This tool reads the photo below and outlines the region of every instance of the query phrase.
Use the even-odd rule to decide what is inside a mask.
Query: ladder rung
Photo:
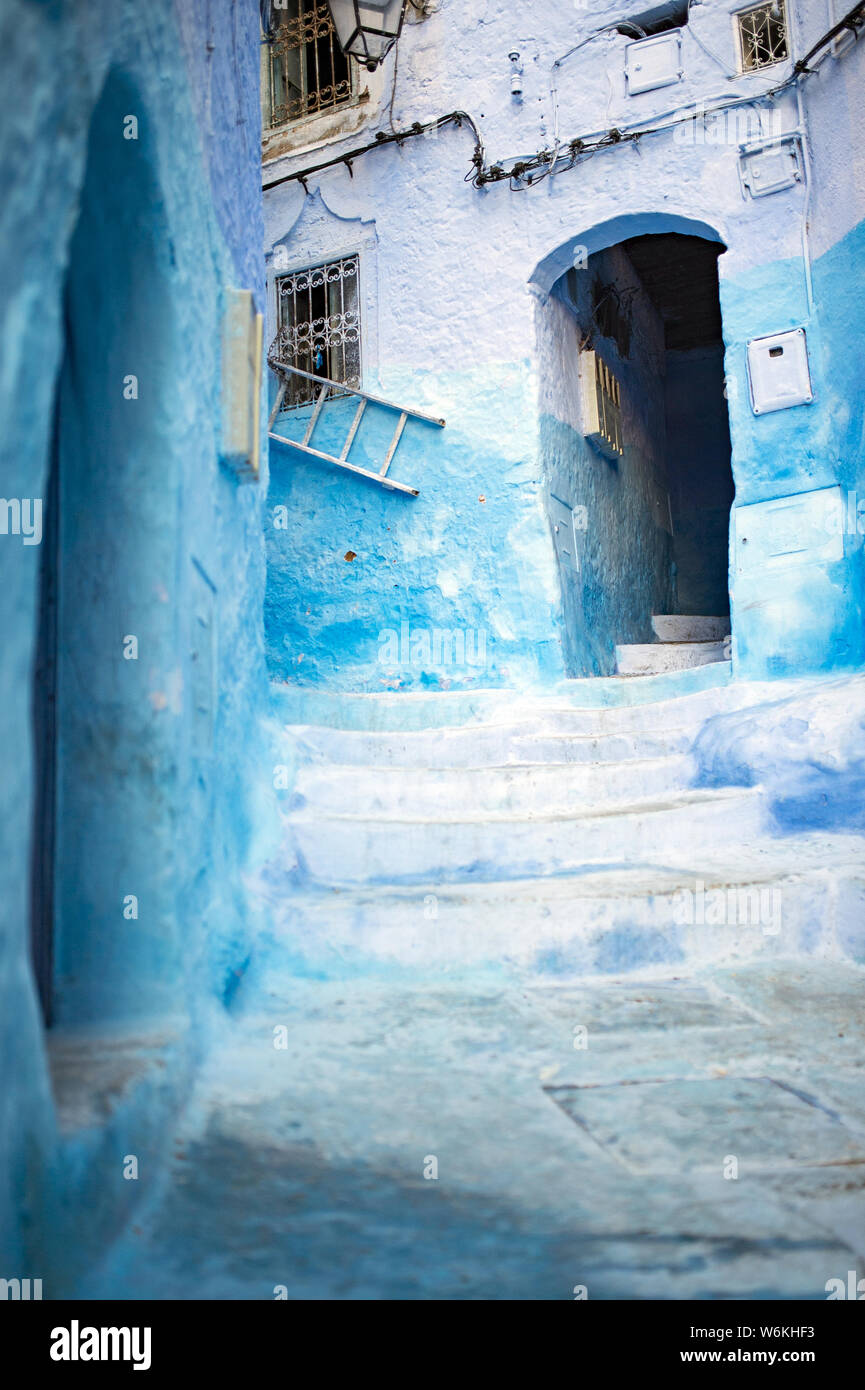
[[[272,426],[280,409],[287,390],[287,382],[283,379],[280,383],[279,389],[269,418],[268,427],[269,431]]]
[[[398,445],[407,420],[407,411],[402,411],[380,472],[380,476],[384,477],[386,475]]]
[[[319,393],[315,406],[310,419],[302,442],[306,446],[311,438],[325,400],[329,387],[325,384]]]
[[[270,431],[269,437],[292,448],[302,452],[308,455],[367,478],[390,490],[395,490],[411,496],[418,496],[418,490],[401,483],[388,479],[380,473],[375,473],[318,450],[311,448],[306,445]]]
[[[366,407],[367,402],[365,398],[361,398],[346,440],[340,455],[340,460],[345,462],[356,434]]]

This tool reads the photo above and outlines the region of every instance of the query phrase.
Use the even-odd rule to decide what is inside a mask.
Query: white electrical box
[[[750,340],[747,346],[748,368],[752,409],[755,414],[767,413],[811,402],[813,398],[809,369],[805,330],[801,328]]]
[[[789,136],[774,142],[742,151],[739,156],[740,175],[743,187],[753,197],[759,197],[786,189],[803,180],[804,172],[801,145],[798,136]]]
[[[629,95],[633,96],[678,82],[683,76],[681,49],[681,34],[678,29],[631,43],[626,47],[625,70]]]

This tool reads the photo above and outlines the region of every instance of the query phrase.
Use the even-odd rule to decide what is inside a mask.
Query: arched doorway
[[[674,669],[729,657],[729,520],[734,495],[717,262],[726,247],[706,224],[648,217],[620,217],[547,256],[533,279],[547,290],[537,311],[542,369],[541,438],[551,529],[559,562],[562,597],[562,635],[567,673],[574,676]]]
[[[181,354],[172,297],[173,252],[142,95],[122,72],[110,75],[92,118],[78,220],[71,242],[63,305],[64,346],[55,395],[55,423],[48,478],[33,705],[36,765],[31,902],[32,953],[45,1020],[78,1023],[123,1018],[154,1009],[156,980],[172,981],[174,866],[171,786],[176,767],[171,671],[176,661],[176,493],[165,481],[172,460]]]

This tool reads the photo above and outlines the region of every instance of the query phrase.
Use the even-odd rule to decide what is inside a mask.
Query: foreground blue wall
[[[0,742],[15,753],[2,788],[3,851],[0,855],[0,1276],[45,1278],[49,1298],[72,1251],[85,1260],[116,1225],[129,1202],[149,1191],[158,1150],[192,1064],[245,966],[256,926],[243,901],[243,876],[260,834],[258,717],[264,704],[262,485],[243,486],[219,463],[221,317],[226,289],[251,288],[261,304],[257,6],[246,0],[189,4],[50,6],[9,2],[0,15],[8,120],[3,142],[0,276],[4,369],[2,380],[2,491],[7,498],[47,498],[55,407],[63,428],[59,452],[61,491],[56,1026],[50,1048],[85,1024],[93,1037],[171,1037],[156,1085],[130,1086],[109,1130],[58,1138],[28,951],[28,880],[34,760],[30,705],[41,547],[0,535],[0,599],[4,648],[0,672]],[[117,1155],[141,1154],[141,1181],[124,1183]],[[124,660],[125,638],[138,638],[138,660]],[[138,398],[123,396],[127,375],[138,376]],[[138,140],[123,140],[127,117],[136,117]],[[137,898],[137,917],[123,911],[128,896]]]

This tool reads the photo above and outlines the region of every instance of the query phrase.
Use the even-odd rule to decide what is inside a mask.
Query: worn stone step
[[[648,726],[660,714],[668,724],[671,712],[678,710],[707,718],[712,714],[782,697],[818,683],[811,679],[751,682],[731,680],[729,663],[717,662],[708,667],[661,673],[638,682],[621,676],[561,680],[553,690],[547,692],[503,689],[468,692],[387,692],[347,694],[280,685],[270,687],[273,717],[283,726],[332,728],[359,733],[418,733],[534,721],[563,711],[580,712],[591,730],[593,718],[631,716]]]
[[[404,882],[435,880],[445,882],[554,875],[575,871],[591,863],[632,863],[656,855],[662,845],[676,846],[680,853],[698,849],[709,837],[716,843],[728,843],[761,833],[765,819],[759,788],[732,788],[712,792],[696,791],[634,804],[610,812],[529,817],[495,815],[424,818],[318,815],[310,811],[292,812],[287,818],[287,839],[282,856],[283,865],[293,870],[299,879],[334,884]]]
[[[502,721],[515,702],[530,705],[533,711],[546,707],[565,707],[595,710],[631,705],[670,702],[702,693],[727,690],[731,684],[729,668],[719,664],[711,667],[662,674],[638,683],[617,676],[565,678],[542,690],[495,687],[466,690],[390,690],[355,692],[342,692],[276,682],[270,684],[270,703],[274,717],[282,724],[323,726],[361,731],[414,731]]]
[[[656,859],[626,867],[600,867],[555,878],[442,885],[432,880],[414,885],[288,891],[279,876],[260,886],[273,918],[271,949],[328,968],[408,967],[464,968],[505,963],[544,973],[600,974],[741,959],[757,955],[780,957],[815,956],[865,962],[865,838],[810,833],[780,840],[767,837],[723,846],[709,845],[676,863]]]
[[[577,762],[596,758],[603,761],[655,757],[687,751],[698,731],[708,718],[767,700],[777,700],[808,682],[742,683],[697,692],[658,703],[589,708],[567,704],[561,697],[552,700],[513,695],[488,713],[485,722],[460,726],[416,729],[346,728],[304,724],[284,725],[284,761],[296,757],[344,764],[425,767],[470,767],[532,762]]]
[[[557,731],[537,732],[532,724],[516,727],[494,726],[404,734],[368,733],[317,728],[287,729],[276,751],[284,762],[292,759],[343,766],[455,769],[484,768],[546,763],[616,762],[631,759],[656,758],[688,752],[703,722],[696,720],[687,726],[646,733],[572,733]]]
[[[300,767],[291,804],[296,808],[307,806],[319,813],[383,814],[440,817],[466,812],[472,815],[532,815],[576,813],[671,794],[691,784],[693,765],[688,755],[680,755],[603,763],[590,761],[517,767],[443,768],[377,767],[315,763]]]
[[[652,616],[652,627],[659,641],[676,643],[689,642],[723,641],[730,633],[731,628],[729,616],[716,616],[673,614]]]
[[[713,663],[724,662],[727,658],[726,643],[722,641],[695,641],[691,642],[670,642],[642,644],[629,644],[616,647],[617,672],[623,676],[643,676],[691,668]]]

